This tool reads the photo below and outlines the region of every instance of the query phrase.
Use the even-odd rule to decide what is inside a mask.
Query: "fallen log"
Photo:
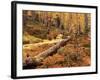
[[[55,45],[51,47],[43,52],[39,54],[34,57],[33,56],[33,61],[40,63],[41,61],[53,53],[57,52],[58,49],[63,46],[66,45],[66,41],[67,42],[72,38],[69,36],[68,35],[67,39],[63,39],[63,40],[59,42]]]
[[[66,43],[72,38],[69,36],[68,35],[67,39],[63,39],[60,41],[55,45],[46,50],[41,53],[37,55],[32,58],[32,62],[31,63],[35,65],[33,66],[39,65],[43,60],[44,59],[53,53],[56,53],[59,48],[65,45],[66,45]]]

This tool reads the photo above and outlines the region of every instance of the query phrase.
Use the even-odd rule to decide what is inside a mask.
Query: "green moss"
[[[23,38],[23,44],[32,43],[42,42],[43,40],[34,36],[28,35],[24,35]]]

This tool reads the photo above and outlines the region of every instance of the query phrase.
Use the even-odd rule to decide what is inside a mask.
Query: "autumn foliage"
[[[55,45],[56,43],[47,44],[39,45],[36,46],[35,44],[38,43],[48,42],[53,40],[60,39],[65,39],[68,37],[66,36],[71,36],[71,40],[67,42],[67,44],[66,45],[60,48],[52,54],[47,57],[41,61],[41,65],[38,65],[34,67],[37,68],[54,68],[71,67],[75,67],[90,66],[91,64],[91,30],[90,32],[91,24],[91,14],[87,13],[82,13],[58,12],[47,12],[37,11],[23,10],[23,64],[24,64],[27,57],[27,53],[32,58],[37,55]],[[61,36],[58,38],[59,34]]]

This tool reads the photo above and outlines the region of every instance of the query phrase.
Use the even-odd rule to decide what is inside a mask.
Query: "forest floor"
[[[26,69],[25,67],[27,67],[27,69],[31,69],[44,68],[52,68],[69,67],[77,67],[90,66],[91,64],[91,40],[90,36],[91,26],[91,18],[90,14],[78,13],[71,13],[67,14],[63,13],[58,14],[59,20],[60,21],[56,20],[56,14],[59,12],[54,12],[55,14],[55,16],[50,18],[50,20],[49,21],[49,16],[53,15],[53,14],[46,12],[46,15],[48,16],[41,16],[44,15],[43,13],[39,11],[39,15],[36,11],[35,14],[38,14],[38,17],[33,14],[35,12],[33,12],[26,10],[23,15],[23,47],[22,51],[23,63],[23,69]],[[58,45],[61,46],[56,49],[53,46],[57,45],[58,46],[57,43],[64,39],[67,39],[68,37],[69,36],[72,38],[66,42],[65,45]],[[37,57],[35,57],[41,53],[45,52],[47,53],[50,51],[46,52],[48,49],[52,51],[52,54],[46,55],[48,56],[43,57],[45,55],[42,55],[42,58],[44,60],[41,60],[41,56]],[[37,64],[33,66],[32,67],[29,63],[32,62],[32,65],[39,61],[41,62],[41,64]],[[54,50],[50,47],[52,47],[56,50],[53,52],[52,50]],[[55,20],[52,22],[51,18]],[[48,20],[43,20],[43,19],[47,19]],[[36,62],[36,58],[38,58],[37,60]],[[31,17],[30,15],[31,12]],[[40,58],[40,60],[38,59]],[[31,66],[31,68],[29,67]],[[27,65],[28,64],[28,67]]]
[[[75,67],[90,66],[91,64],[91,56],[90,52],[91,54],[90,49],[91,49],[90,46],[90,41],[88,36],[84,35],[81,36],[80,35],[77,39],[77,43],[75,39],[70,40],[66,45],[58,49],[57,52],[52,55],[51,55],[47,57],[41,62],[43,64],[35,67],[37,68],[52,68],[67,67]],[[44,40],[43,42],[31,44],[27,44],[23,45],[23,64],[26,58],[27,53],[28,54],[32,57],[33,57],[48,49],[53,46],[58,42],[62,40],[60,39],[56,39],[52,40]]]

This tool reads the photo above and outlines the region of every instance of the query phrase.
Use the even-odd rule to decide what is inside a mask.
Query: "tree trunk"
[[[88,18],[87,14],[84,14],[85,18],[85,33],[87,33],[88,27]]]
[[[30,64],[24,63],[23,67],[25,70],[28,66],[28,69],[31,63],[31,67],[35,68],[38,64],[39,66],[43,60],[44,59],[49,56],[57,52],[58,49],[65,45],[66,45],[66,43],[72,38],[69,36],[68,35],[67,39],[63,39],[63,40],[59,42],[55,45],[44,51],[36,56],[35,55],[32,59],[31,57]]]
[[[57,52],[58,49],[65,45],[66,45],[66,43],[72,38],[69,36],[68,35],[67,39],[63,39],[63,40],[59,42],[55,45],[44,51],[31,59],[33,59],[33,62],[38,63],[39,63],[44,59],[50,55],[52,55],[52,54]]]

